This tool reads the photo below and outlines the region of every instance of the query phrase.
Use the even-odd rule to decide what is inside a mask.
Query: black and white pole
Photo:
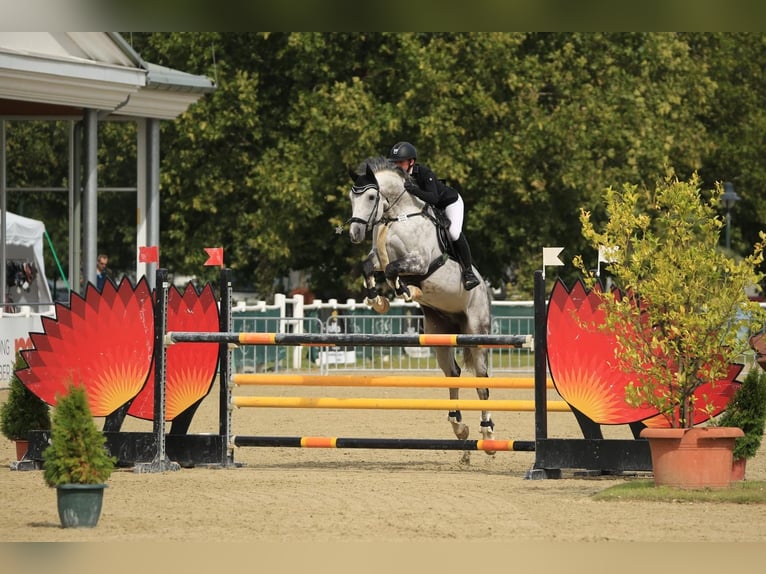
[[[167,324],[167,305],[169,284],[167,269],[156,269],[156,294],[154,312],[154,357],[155,365],[153,431],[155,439],[155,458],[149,463],[137,463],[133,470],[138,473],[151,473],[180,470],[180,465],[168,459],[166,454],[165,433],[166,391],[167,355],[165,343],[165,335]]]
[[[231,367],[231,351],[229,342],[221,341],[219,345],[219,385],[220,389],[219,402],[219,434],[221,438],[221,466],[234,466],[233,455],[232,424],[232,412],[230,407],[232,400]],[[232,271],[228,268],[221,269],[220,292],[219,329],[222,333],[232,330]]]
[[[535,363],[535,440],[547,439],[547,337],[545,273],[546,266],[561,266],[565,265],[559,257],[564,247],[544,247],[542,269],[534,273],[534,310],[535,326],[534,341]]]

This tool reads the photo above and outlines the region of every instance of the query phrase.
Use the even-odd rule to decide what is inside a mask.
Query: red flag
[[[218,247],[216,248],[204,248],[205,252],[208,254],[209,258],[204,264],[206,266],[219,266],[223,267],[223,247]]]
[[[155,263],[159,264],[159,257],[158,246],[139,246],[139,257],[138,259],[140,263]]]

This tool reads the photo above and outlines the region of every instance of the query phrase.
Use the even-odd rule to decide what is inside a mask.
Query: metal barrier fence
[[[279,297],[271,307],[263,303],[251,308],[240,306],[233,309],[233,329],[240,332],[391,334],[414,334],[423,332],[423,317],[417,304],[405,304],[393,307],[390,313],[380,315],[362,305],[351,301],[341,305],[334,301],[303,306],[301,299]],[[440,373],[433,350],[428,347],[295,347],[278,345],[269,347],[242,346],[232,351],[232,367],[234,372],[244,373],[301,371],[311,373],[374,371]],[[534,318],[531,304],[499,305],[494,303],[491,334],[513,334],[522,335],[534,333]],[[511,374],[530,375],[534,372],[534,350],[527,348],[489,349],[489,375]]]

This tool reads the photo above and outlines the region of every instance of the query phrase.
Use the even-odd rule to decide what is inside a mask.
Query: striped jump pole
[[[533,337],[529,335],[469,334],[396,334],[302,333],[190,332],[168,332],[165,338],[165,344],[197,342],[211,342],[225,344],[249,345],[346,346],[459,347],[498,348],[519,347],[533,344]]]
[[[442,410],[446,411],[461,410],[469,410],[478,411],[485,410],[534,412],[536,400],[522,400],[430,399],[386,398],[354,398],[308,397],[250,396],[238,396],[232,398],[232,405],[236,407],[275,408],[314,408],[337,409],[408,410]],[[569,405],[563,401],[547,401],[547,407],[548,411],[567,412],[571,411]]]
[[[233,439],[235,447],[274,447],[297,448],[335,448],[388,449],[433,450],[520,451],[531,452],[535,450],[535,441],[496,440],[416,439],[316,437],[246,436],[235,435]]]
[[[233,374],[232,379],[233,384],[239,386],[295,386],[318,387],[381,387],[404,388],[483,388],[506,389],[533,389],[535,381],[533,377],[446,377],[442,376],[368,375],[349,375],[345,374],[317,375],[258,373],[254,374]],[[549,389],[554,389],[552,381],[548,379],[547,384]]]
[[[326,347],[363,346],[521,348],[535,346],[535,337],[528,335],[411,334],[285,333],[242,333],[232,331],[232,286],[230,269],[221,269],[220,331],[216,333],[190,332],[165,332],[160,345],[163,356],[169,344],[185,342],[211,342],[220,344],[219,360],[220,401],[219,410],[219,433],[224,440],[221,455],[221,465],[234,466],[232,446],[297,446],[309,448],[431,449],[440,450],[535,451],[536,441],[408,439],[317,437],[249,437],[233,435],[231,414],[233,407],[312,408],[336,408],[422,410],[488,410],[535,411],[536,400],[442,400],[274,397],[233,397],[232,390],[235,384],[264,384],[283,385],[288,383],[287,379],[265,381],[238,375],[232,377],[230,352],[234,345],[281,345]],[[401,386],[405,386],[528,388],[528,382],[483,378],[479,381],[464,376],[446,382],[444,377],[431,377],[413,382],[417,377],[378,377],[357,378],[353,386]],[[289,384],[312,386],[344,386],[351,381],[339,378],[320,380],[302,377],[290,380]],[[543,409],[563,412],[571,410],[564,401],[547,401]],[[540,373],[536,370],[534,385],[536,397],[540,391]],[[542,389],[547,385],[543,373]]]

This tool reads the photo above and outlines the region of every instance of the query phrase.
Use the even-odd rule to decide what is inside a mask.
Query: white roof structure
[[[95,280],[95,267],[97,235],[97,123],[104,120],[136,121],[137,127],[137,210],[139,214],[137,240],[139,245],[159,245],[159,121],[176,119],[200,98],[216,89],[214,82],[205,76],[192,74],[146,62],[118,32],[24,32],[0,31],[0,174],[5,174],[5,120],[65,120],[84,124],[83,135],[85,152],[81,162],[86,178],[81,188],[74,180],[69,182],[70,197],[80,193],[83,207],[82,221],[70,221],[70,278],[76,286],[82,269],[85,279]],[[137,263],[137,275],[146,275],[153,286],[152,264]],[[6,210],[6,183],[3,175],[0,179],[0,210]],[[6,259],[5,242],[0,238],[0,264]],[[81,235],[83,239],[81,252],[71,251]],[[5,265],[0,265],[0,283],[5,281]],[[76,177],[77,171],[72,164],[74,153],[70,144],[70,164]]]
[[[215,84],[207,77],[191,74],[145,62],[119,34],[111,32],[0,32],[0,100],[7,100],[76,108],[89,108],[125,116],[173,119],[185,111],[204,94],[215,90]],[[13,107],[5,103],[0,112],[13,114]],[[27,108],[17,104],[16,109],[25,113]]]

